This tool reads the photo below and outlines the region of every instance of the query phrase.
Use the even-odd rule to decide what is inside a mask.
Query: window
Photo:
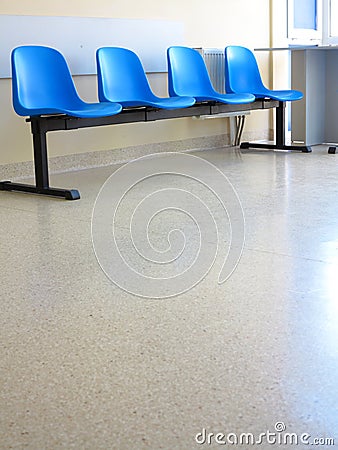
[[[338,45],[338,0],[287,0],[288,14],[288,18],[287,33],[289,41],[291,45]]]
[[[322,39],[322,11],[323,7],[322,0],[288,0],[288,38],[296,44],[314,44],[321,43]]]

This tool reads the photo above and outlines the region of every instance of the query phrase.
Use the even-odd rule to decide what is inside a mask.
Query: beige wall
[[[195,0],[173,0],[169,2],[149,0],[131,0],[124,2],[112,0],[59,0],[55,3],[44,0],[1,0],[0,5],[0,14],[101,17],[178,20],[183,22],[185,31],[185,45],[195,47],[223,47],[228,44],[244,45],[251,48],[268,46],[270,42],[270,14],[269,9],[271,0],[210,0],[206,2]],[[49,134],[49,156],[56,156],[98,150],[106,150],[140,144],[184,139],[222,134],[228,132],[228,124],[226,120],[219,119],[204,121],[195,121],[191,119],[178,119],[145,124],[135,124],[82,130],[71,132],[57,132]],[[30,130],[23,118],[16,116],[12,109],[10,79],[0,79],[0,137],[1,141],[0,164],[32,160],[32,148]],[[75,82],[81,96],[86,100],[92,101],[96,100],[96,80],[94,76],[75,77]],[[271,123],[268,112],[255,112],[247,120],[246,131],[267,131]],[[165,74],[150,74],[150,82],[155,92],[160,95],[167,95]],[[265,82],[270,84],[269,55],[263,52],[258,57]]]
[[[273,25],[271,28],[271,47],[278,48],[283,48],[288,47],[289,43],[287,36],[287,0],[271,0],[271,18]],[[285,88],[285,83],[288,79],[290,70],[289,69],[289,61],[290,53],[287,51],[277,51],[272,54],[273,61],[271,66],[272,70],[271,77],[273,81],[273,88],[280,89]]]

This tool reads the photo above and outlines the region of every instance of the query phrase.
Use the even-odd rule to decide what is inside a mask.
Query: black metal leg
[[[48,170],[47,147],[47,140],[46,131],[42,131],[38,123],[32,123],[33,143],[34,154],[34,158],[35,178],[37,188],[42,189],[49,188],[49,174]]]
[[[46,132],[41,125],[39,118],[31,118],[31,128],[33,136],[34,159],[35,177],[35,186],[31,185],[6,181],[0,182],[0,190],[11,191],[16,191],[51,196],[60,197],[69,200],[73,200],[80,199],[80,193],[76,190],[70,190],[55,188],[51,188],[49,184],[48,159],[47,154],[47,141]]]
[[[285,145],[285,103],[279,101],[279,105],[276,109],[276,119],[275,117],[276,123],[276,145],[280,147],[286,146]]]
[[[278,150],[289,151],[298,151],[306,153],[312,152],[311,146],[291,145],[285,145],[285,102],[279,102],[279,105],[276,109],[276,140],[275,144],[255,143],[245,142],[240,145],[240,148],[245,149],[253,148],[262,149]]]

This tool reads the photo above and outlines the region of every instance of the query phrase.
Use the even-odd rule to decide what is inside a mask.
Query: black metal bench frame
[[[258,99],[252,103],[236,105],[224,104],[213,102],[198,103],[188,108],[173,110],[156,109],[151,107],[125,108],[119,114],[107,117],[95,118],[79,118],[63,115],[33,116],[25,120],[31,124],[31,130],[33,137],[33,142],[35,177],[35,185],[24,184],[5,181],[0,182],[0,190],[11,191],[17,191],[59,197],[69,200],[75,200],[80,198],[80,193],[74,189],[62,189],[50,187],[49,180],[47,145],[47,132],[62,130],[72,130],[84,128],[127,123],[155,121],[157,120],[229,113],[256,110],[262,110],[276,108],[276,144],[244,142],[240,145],[241,149],[256,148],[295,151],[299,151],[307,153],[312,152],[311,147],[305,146],[294,146],[285,144],[285,103],[276,100]]]

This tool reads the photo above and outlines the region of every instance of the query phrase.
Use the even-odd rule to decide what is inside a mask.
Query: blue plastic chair
[[[302,92],[294,90],[271,90],[265,87],[262,81],[258,65],[254,54],[247,48],[239,46],[229,46],[225,48],[225,70],[226,92],[239,94],[245,92],[249,92],[253,94],[258,98],[269,98],[274,100],[278,100],[283,102],[299,100],[303,98]]]
[[[126,48],[114,47],[99,48],[96,55],[97,59],[98,85],[99,101],[109,101],[121,103],[124,107],[141,106],[150,106],[168,110],[189,107],[195,103],[195,99],[190,96],[184,96],[169,98],[161,98],[156,96],[152,91],[140,59],[134,52]]]
[[[122,110],[122,106],[118,104],[106,103],[85,103],[78,95],[72,77],[65,59],[58,51],[52,48],[43,46],[22,46],[14,49],[11,56],[12,66],[13,105],[17,114],[21,116],[34,116],[54,114],[60,113],[81,118],[89,118],[104,117],[114,115],[118,113]]]
[[[255,96],[249,93],[233,94],[222,94],[218,92],[213,88],[207,68],[203,59],[199,52],[191,48],[180,46],[173,46],[167,49],[168,67],[168,73],[169,93],[171,96],[180,95],[186,95],[194,97],[198,101],[215,101],[230,104],[238,104],[249,103],[255,100]]]

